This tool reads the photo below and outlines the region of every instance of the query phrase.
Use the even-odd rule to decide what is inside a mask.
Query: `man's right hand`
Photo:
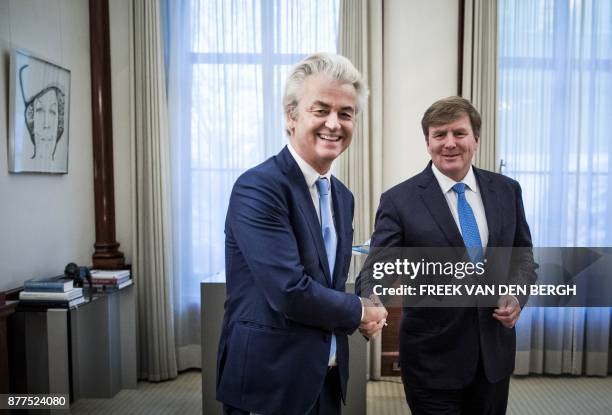
[[[382,304],[374,304],[370,299],[362,299],[364,307],[364,311],[359,330],[361,333],[369,338],[374,338],[381,330],[386,323],[387,311]]]

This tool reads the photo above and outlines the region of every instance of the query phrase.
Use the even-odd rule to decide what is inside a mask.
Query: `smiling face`
[[[357,95],[354,87],[350,84],[337,81],[324,74],[309,75],[304,81],[296,110],[293,114],[287,114],[287,125],[290,136],[290,142],[300,156],[321,174],[325,174],[329,169],[333,161],[348,147],[351,142],[356,115]]]
[[[33,104],[34,130],[34,134],[36,142],[42,141],[43,142],[54,143],[57,137],[58,127],[58,102],[56,94],[54,90],[48,90],[48,91],[34,100]]]
[[[473,156],[477,149],[478,145],[478,137],[474,136],[469,116],[466,113],[459,118],[446,124],[439,126],[433,126],[429,127],[427,142],[427,148],[433,163],[444,175],[458,182],[462,180],[469,170]]]

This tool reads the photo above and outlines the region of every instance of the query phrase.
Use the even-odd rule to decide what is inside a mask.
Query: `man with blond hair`
[[[344,293],[351,255],[354,201],[351,193],[331,172],[331,164],[350,144],[358,113],[364,107],[367,97],[367,88],[360,74],[346,58],[338,55],[316,54],[308,57],[294,67],[288,78],[283,102],[289,143],[280,153],[243,174],[235,183],[230,200],[226,223],[226,255],[227,299],[218,355],[217,399],[223,403],[225,414],[340,414],[341,400],[345,399],[348,374],[348,335],[358,329],[370,337],[382,328],[387,314],[384,308],[365,306],[357,295]]]

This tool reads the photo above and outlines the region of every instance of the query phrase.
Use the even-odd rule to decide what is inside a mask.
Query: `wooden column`
[[[114,191],[111,90],[109,20],[108,0],[89,0],[90,45],[91,65],[91,83],[94,177],[95,221],[96,240],[94,246],[95,250],[92,258],[94,268],[116,269],[124,267],[125,259],[123,253],[118,250],[120,244],[116,241],[115,228],[115,212]]]
[[[459,0],[458,15],[458,56],[457,60],[458,64],[457,69],[457,95],[462,97],[463,81],[463,58],[464,40],[465,18],[465,0]]]

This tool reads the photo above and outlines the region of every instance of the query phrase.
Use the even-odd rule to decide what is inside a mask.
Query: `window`
[[[184,91],[180,106],[169,109],[182,113],[182,125],[190,127],[181,136],[174,159],[176,199],[175,213],[182,266],[181,274],[189,275],[193,283],[213,277],[224,269],[224,223],[230,192],[234,182],[241,173],[277,153],[286,143],[282,105],[284,82],[292,65],[311,53],[321,51],[335,52],[337,48],[339,0],[190,0],[185,14],[189,29],[184,29],[188,59],[188,69],[182,69],[181,81]],[[190,288],[199,292],[195,285]]]
[[[502,0],[500,4],[499,26],[500,48],[499,108],[501,156],[506,166],[503,172],[519,180],[523,188],[526,210],[536,246],[608,246],[612,243],[611,188],[609,176],[612,171],[610,130],[612,123],[609,113],[612,103],[612,3],[608,1],[586,0],[546,0],[522,1]]]
[[[612,2],[605,0],[499,0],[499,116],[501,156],[507,164],[504,173],[520,180],[526,213],[535,246],[543,247],[558,246],[612,246],[612,185],[610,178],[612,167],[610,131],[612,120],[608,115],[612,104]],[[605,360],[609,358],[612,309],[595,307],[545,308],[525,307],[517,326],[517,350],[515,374],[541,373],[603,376],[609,371]]]
[[[170,123],[174,265],[174,300],[175,328],[180,370],[200,366],[200,340],[206,333],[200,333],[200,282],[221,279],[224,275],[224,225],[228,201],[233,184],[241,173],[279,152],[286,142],[281,98],[287,73],[292,66],[308,54],[320,51],[336,52],[340,0],[164,0],[168,18],[167,35],[168,99]]]

